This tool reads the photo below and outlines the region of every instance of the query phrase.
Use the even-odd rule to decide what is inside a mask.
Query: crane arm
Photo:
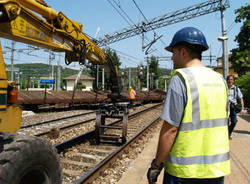
[[[62,52],[66,53],[67,64],[78,60],[82,64],[84,63],[85,57],[93,63],[96,64],[103,65],[105,62],[105,53],[89,38],[84,33],[82,28],[82,24],[69,19],[61,12],[57,12],[51,8],[40,2],[40,3],[33,0],[0,0],[0,37],[1,37],[38,46],[55,51]],[[33,11],[43,16],[43,18],[32,12]]]
[[[86,58],[92,63],[100,65],[105,65],[106,70],[110,73],[111,93],[112,91],[110,98],[114,101],[120,97],[120,89],[119,74],[112,62],[106,62],[106,54],[89,38],[85,35],[81,24],[70,19],[61,12],[57,12],[51,8],[42,0],[0,0],[0,37],[18,41],[59,52],[66,52],[66,64],[76,61],[79,61],[79,63],[84,64]],[[41,15],[42,17],[38,16],[37,14]]]

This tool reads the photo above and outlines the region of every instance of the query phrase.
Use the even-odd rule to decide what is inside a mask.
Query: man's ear
[[[189,57],[189,54],[186,48],[182,48],[181,51],[181,56],[185,58]]]
[[[185,48],[181,48],[180,52],[181,56],[186,56],[187,53]]]

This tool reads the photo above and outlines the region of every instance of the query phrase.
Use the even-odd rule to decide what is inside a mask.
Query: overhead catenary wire
[[[231,34],[232,29],[238,24],[234,21],[227,27],[226,31],[228,35]],[[222,50],[222,46],[221,45],[218,51],[216,57],[217,55],[217,59],[220,55],[222,54],[220,54]]]
[[[109,48],[114,51],[119,55],[117,56],[121,56],[120,57],[127,60],[127,62],[133,66],[138,66],[139,64],[142,60],[142,59],[137,58],[126,53],[120,51],[116,49],[114,49],[110,47]]]
[[[107,0],[111,6],[115,9],[120,16],[131,26],[131,24],[119,11],[112,3],[110,0]],[[129,20],[131,20],[130,17]],[[113,1],[114,1],[115,0],[113,0]],[[118,7],[119,7],[119,6],[118,5]],[[121,9],[121,8],[120,7],[120,9]],[[125,13],[125,15],[126,15],[126,14]]]
[[[136,29],[140,29],[135,23],[122,8],[115,0],[111,0],[115,3],[113,5],[110,0],[107,0],[112,6],[119,14],[120,15],[121,15],[124,20],[131,26],[131,24],[136,27],[138,28]],[[125,17],[123,16],[122,15],[119,11],[120,8],[121,12],[125,15]],[[150,40],[146,37],[144,38],[148,41]],[[157,50],[159,53],[159,50],[158,49],[154,49]],[[141,34],[140,37],[142,38]],[[115,7],[116,5],[117,7],[117,8]],[[126,16],[128,18],[125,18]]]
[[[139,7],[137,3],[136,4],[135,0],[132,0],[135,5],[139,11],[146,21],[148,24],[148,20],[142,11]],[[163,39],[160,39],[161,43],[165,46],[166,44],[161,40]],[[155,33],[156,36],[157,34],[155,31],[155,30],[152,31]]]
[[[109,46],[106,46],[106,48],[110,48],[109,49],[114,51],[119,55],[124,55],[130,58],[129,61],[130,59],[133,63],[132,64],[134,65],[134,62],[137,62],[141,60],[142,59],[137,58],[126,53],[120,51]],[[86,35],[92,39],[95,39],[89,35]],[[127,58],[125,57],[123,56],[123,58]]]
[[[135,61],[138,60],[136,61],[140,60],[140,59],[125,53],[120,51],[116,49],[114,49],[110,47],[110,49],[122,54],[131,58],[135,59]]]
[[[227,30],[226,28],[227,33],[231,32],[231,30],[235,27],[236,23],[234,20],[230,25],[231,26],[228,26]]]
[[[106,46],[106,48],[110,48],[108,49],[115,51],[118,55],[119,56],[124,55],[128,57],[121,56],[124,58],[130,57],[129,58],[129,60],[133,62],[130,64],[134,65],[136,61],[137,62],[141,60],[141,59],[135,57],[120,51],[109,46]],[[87,35],[88,37],[93,38],[91,36]]]

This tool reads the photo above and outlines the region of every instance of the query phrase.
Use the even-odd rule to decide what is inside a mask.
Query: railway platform
[[[238,115],[238,122],[232,134],[232,138],[230,141],[230,148],[231,170],[231,174],[225,177],[225,184],[250,184],[250,156],[249,158],[250,152],[250,113],[245,115]],[[147,171],[150,166],[152,160],[155,155],[157,144],[158,142],[159,132],[157,132],[145,148],[137,159],[132,163],[127,171],[123,175],[118,184],[126,184],[130,183],[137,184],[148,184],[146,175]],[[158,178],[157,184],[161,184],[163,180],[163,170]]]

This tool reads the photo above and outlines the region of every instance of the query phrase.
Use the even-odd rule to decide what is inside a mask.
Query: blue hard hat
[[[209,48],[207,44],[206,39],[202,32],[199,30],[193,27],[186,27],[176,32],[172,40],[172,41],[169,46],[168,45],[165,49],[171,52],[174,46],[181,42],[186,42],[193,45],[199,45],[201,46],[201,50],[204,51],[208,49]]]

